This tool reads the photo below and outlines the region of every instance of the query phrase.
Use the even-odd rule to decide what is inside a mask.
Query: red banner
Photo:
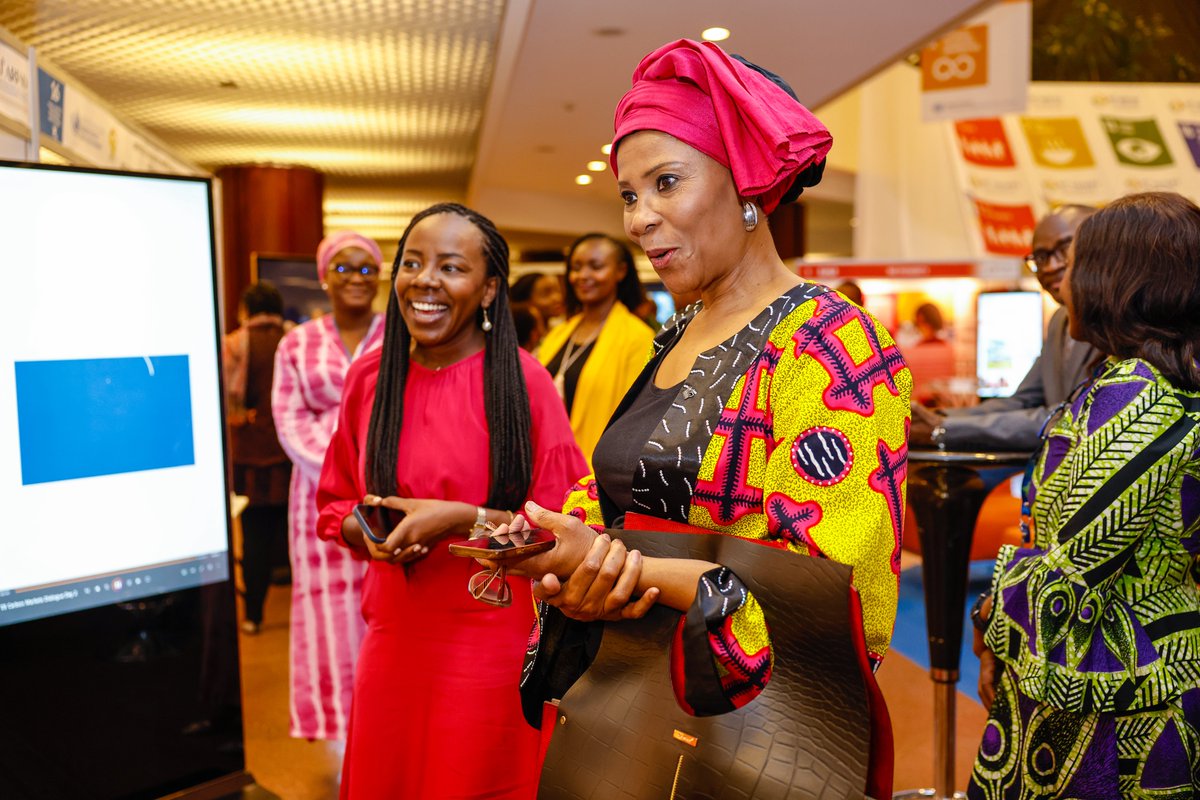
[[[963,158],[968,162],[979,166],[990,167],[1014,167],[1015,163],[1001,120],[997,118],[958,121],[954,123],[955,132]]]
[[[985,250],[989,253],[1001,255],[1021,256],[1029,251],[1035,225],[1034,211],[1030,205],[1003,205],[974,200]]]
[[[873,278],[917,278],[976,277],[978,273],[976,262],[889,262],[867,263],[824,262],[818,263],[798,263],[796,267],[798,275],[806,279],[822,282],[834,279]]]

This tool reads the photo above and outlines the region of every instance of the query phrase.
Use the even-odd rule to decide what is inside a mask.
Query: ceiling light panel
[[[330,187],[345,179],[403,191],[403,181],[414,178],[446,195],[461,196],[471,165],[493,63],[504,0],[47,0],[5,3],[0,6],[0,24],[64,68],[125,117],[150,130],[180,156],[211,169],[234,163],[265,162],[304,164],[327,174]],[[220,88],[231,80],[238,89]]]

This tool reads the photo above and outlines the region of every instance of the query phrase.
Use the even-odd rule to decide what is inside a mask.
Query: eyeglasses
[[[1048,266],[1052,258],[1056,258],[1060,261],[1065,263],[1073,237],[1066,237],[1058,241],[1051,249],[1038,249],[1028,254],[1024,258],[1026,265],[1032,272],[1036,273]]]
[[[365,264],[361,266],[339,263],[332,267],[333,271],[341,275],[349,277],[358,274],[367,277],[377,276],[381,273],[379,267],[369,264]]]

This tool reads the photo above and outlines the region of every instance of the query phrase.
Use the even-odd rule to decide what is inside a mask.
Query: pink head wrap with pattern
[[[645,57],[633,72],[632,87],[619,102],[614,119],[615,134],[609,162],[617,174],[617,148],[622,137],[639,130],[656,130],[672,135],[729,168],[739,195],[755,200],[767,214],[774,210],[802,171],[823,161],[832,145],[832,136],[821,122],[787,92],[763,74],[730,57],[716,45],[683,39],[665,45]]]

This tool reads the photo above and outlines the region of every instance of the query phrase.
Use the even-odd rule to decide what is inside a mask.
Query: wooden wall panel
[[[221,168],[216,175],[222,185],[222,203],[224,274],[224,308],[227,331],[237,327],[237,308],[240,296],[251,281],[251,253],[314,253],[323,235],[323,174],[309,168],[248,165]]]

